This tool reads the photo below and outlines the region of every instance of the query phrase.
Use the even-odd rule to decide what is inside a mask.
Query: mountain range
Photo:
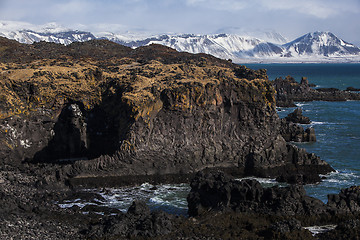
[[[94,34],[90,32],[68,29],[61,27],[54,23],[35,27],[29,24],[16,24],[16,22],[6,22],[4,21],[0,23],[0,36],[16,40],[22,43],[30,43],[42,41],[59,43],[67,45],[73,42],[82,42],[97,39],[106,39],[127,46],[134,48],[151,44],[161,44],[175,49],[179,51],[194,53],[206,53],[224,59],[230,59],[234,62],[340,62],[360,62],[360,48],[343,40],[330,32],[321,32],[319,31],[306,34],[292,41],[288,42],[281,34],[274,32],[265,32],[261,34],[261,38],[252,36],[248,34],[243,35],[235,34],[220,34],[206,35],[184,34],[166,34],[150,36],[142,36],[126,34],[116,34],[108,32]]]

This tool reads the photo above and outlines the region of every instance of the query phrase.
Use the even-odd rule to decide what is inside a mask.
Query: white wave
[[[357,178],[358,176],[357,177],[356,173],[350,171],[348,172],[340,171],[336,170],[334,171],[329,173],[325,175],[319,175],[327,178],[332,178],[339,177],[349,179],[353,178]]]
[[[267,178],[251,177],[246,177],[244,178],[234,179],[238,181],[239,181],[247,179],[256,180],[264,187],[271,187],[277,185],[281,187],[286,186],[288,185],[285,183],[281,183],[277,181],[275,180],[277,179]]]
[[[325,179],[322,181],[330,183],[338,183],[338,184],[342,183],[346,183],[347,181],[347,180],[333,179]]]
[[[317,125],[330,124],[326,122],[322,122],[318,121],[320,122],[316,121],[311,121],[310,125],[311,124],[313,125]]]
[[[97,204],[89,203],[67,203],[59,204],[58,202],[58,206],[61,208],[70,208],[74,206],[79,206],[77,207],[82,208],[87,205],[95,205]]]
[[[337,225],[325,225],[321,226],[313,226],[305,227],[303,228],[309,230],[312,234],[314,236],[317,234],[322,233],[335,229]]]
[[[75,203],[81,201],[81,199],[79,198],[72,200],[65,200],[64,203]]]
[[[140,189],[143,190],[147,190],[154,187],[152,184],[148,183],[143,183],[142,185],[141,183]]]
[[[332,185],[334,184],[337,186],[341,188],[348,187],[352,185],[356,184],[357,180],[359,177],[356,173],[352,172],[351,172],[335,171],[337,172],[332,172],[328,174],[324,175],[320,175],[325,177],[325,179],[323,180],[323,184],[324,183]]]
[[[163,199],[159,196],[155,196],[151,198],[150,197],[149,201],[156,204],[162,205],[167,204],[171,204],[170,202]]]
[[[303,106],[310,105],[308,103],[300,102],[294,104],[298,107],[302,107]]]
[[[180,211],[177,209],[183,209],[179,214],[186,214],[187,204],[186,197],[191,187],[187,184],[174,184],[154,185],[147,183],[141,184],[143,185],[132,187],[113,188],[93,189],[88,189],[84,191],[88,192],[97,193],[102,197],[101,200],[95,198],[90,204],[115,208],[123,212],[126,212],[128,208],[134,200],[142,200],[148,203],[151,208],[165,207],[170,212],[175,211],[173,212]],[[82,199],[73,199],[57,205],[64,208],[69,208],[75,205],[82,207],[90,203],[82,202]]]

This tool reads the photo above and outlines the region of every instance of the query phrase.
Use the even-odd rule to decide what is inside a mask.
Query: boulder
[[[332,194],[328,195],[328,202],[327,204],[330,209],[335,212],[340,213],[345,213],[347,214],[356,213],[360,212],[360,186],[352,186],[352,187],[344,189],[341,190],[339,194]]]
[[[233,211],[241,213],[254,214],[252,213],[263,214],[284,215],[288,216],[301,215],[316,215],[326,212],[326,207],[324,203],[317,199],[307,196],[304,188],[300,185],[292,185],[288,187],[280,187],[276,186],[269,188],[263,188],[258,181],[249,179],[239,181],[231,178],[222,172],[198,172],[191,183],[191,190],[187,198],[190,216],[195,216],[202,215],[211,211]]]
[[[134,201],[128,210],[126,214],[120,213],[115,216],[108,216],[102,219],[98,222],[91,225],[89,227],[84,233],[87,236],[93,238],[102,238],[115,237],[129,238],[140,237],[149,238],[157,236],[158,237],[169,233],[174,230],[173,228],[174,216],[160,211],[150,212],[149,208],[144,201]]]

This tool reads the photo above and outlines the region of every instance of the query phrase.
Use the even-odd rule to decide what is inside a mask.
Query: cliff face
[[[274,90],[264,71],[255,71],[203,54],[194,55],[185,53],[179,53],[172,49],[156,45],[131,50],[105,41],[92,41],[63,47],[58,45],[41,43],[27,47],[22,45],[13,46],[0,53],[1,60],[10,53],[27,55],[25,59],[9,58],[1,64],[1,92],[0,153],[2,164],[16,165],[25,160],[30,163],[53,163],[59,166],[58,175],[80,179],[87,177],[186,174],[208,167],[226,168],[238,174],[251,174],[267,176],[278,176],[280,169],[288,169],[305,174],[310,167],[315,169],[312,173],[326,173],[332,168],[317,157],[287,144],[279,132],[280,121],[275,110]],[[41,52],[42,59],[32,53]]]

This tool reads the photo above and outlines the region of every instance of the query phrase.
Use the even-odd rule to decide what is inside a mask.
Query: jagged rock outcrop
[[[191,191],[188,196],[189,216],[195,216],[200,215],[210,211],[223,211],[230,210],[240,212],[275,215],[284,215],[288,216],[295,215],[313,215],[326,212],[326,208],[324,203],[317,199],[307,196],[304,188],[300,185],[292,185],[288,187],[279,187],[263,188],[257,180],[246,180],[238,181],[230,178],[222,172],[211,172],[209,173],[199,172],[191,182]]]
[[[348,214],[349,213],[353,213],[360,212],[360,187],[358,186],[352,186],[352,187],[344,189],[341,190],[339,194],[332,194],[328,195],[328,203],[327,205],[335,212],[344,213]]]
[[[310,127],[305,130],[304,129],[300,124],[310,124],[310,121],[311,122],[309,118],[302,115],[302,110],[299,108],[297,108],[285,118],[281,119],[281,125],[280,130],[281,134],[287,142],[315,142],[316,140],[315,129],[311,127]]]
[[[294,102],[319,101],[337,101],[356,100],[360,100],[360,94],[356,92],[350,91],[343,91],[338,89],[332,88],[323,88],[313,89],[306,78],[302,78],[300,83],[296,82],[294,78],[288,75],[285,79],[281,78],[277,78],[272,82],[276,91],[276,102],[277,106],[282,107],[293,107],[295,106]]]
[[[11,53],[16,54],[2,63],[1,97],[7,100],[1,104],[1,155],[3,164],[19,164],[23,161],[30,163],[47,163],[56,164],[56,179],[70,179],[71,184],[83,184],[93,179],[108,177],[127,177],[177,175],[185,176],[205,168],[228,168],[236,175],[280,176],[282,172],[300,172],[306,175],[309,169],[311,175],[333,171],[327,163],[300,149],[287,145],[279,130],[281,124],[275,109],[274,90],[264,70],[255,71],[203,54],[180,53],[163,46],[153,45],[132,50],[106,41],[93,41],[62,46],[48,43],[38,43],[26,46],[1,39],[8,48],[0,53],[0,60]],[[14,57],[20,53],[25,56],[21,59]]]
[[[306,124],[310,124],[311,122],[309,118],[305,116],[302,115],[302,109],[300,108],[298,108],[293,111],[295,112],[290,113],[286,118],[285,116],[286,121],[295,123]]]
[[[90,239],[97,239],[109,236],[114,237],[123,238],[147,237],[145,238],[157,237],[168,234],[174,230],[173,224],[174,216],[161,211],[155,212],[150,212],[150,210],[146,203],[141,201],[134,201],[132,205],[129,208],[127,214],[119,213],[116,215],[102,219],[98,222],[93,223],[85,233]]]
[[[258,181],[252,179],[236,180],[223,172],[219,171],[202,171],[197,173],[190,183],[191,190],[187,198],[190,216],[196,216],[206,214],[210,211],[215,212],[232,211],[250,214],[254,213],[267,215],[304,216],[318,216],[322,215],[335,216],[352,215],[357,216],[360,212],[360,186],[355,186],[343,190],[338,194],[334,194],[328,195],[328,203],[326,204],[319,200],[312,197],[307,196],[303,186],[299,185],[291,185],[288,187],[280,187],[276,186],[268,188],[262,187]]]

